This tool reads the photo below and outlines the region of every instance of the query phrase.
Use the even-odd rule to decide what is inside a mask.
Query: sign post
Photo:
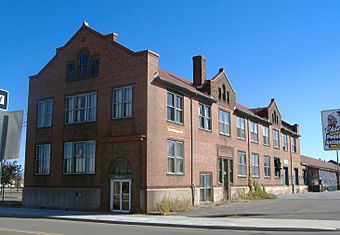
[[[336,150],[337,164],[337,185],[338,189],[340,189],[339,176],[339,160],[338,151],[340,148],[340,109],[335,109],[333,110],[326,110],[321,112],[322,127],[323,135],[323,147],[325,151]]]
[[[5,153],[5,149],[7,134],[8,117],[6,116],[4,116],[2,122],[0,122],[0,124],[2,127],[0,129],[1,130],[0,133],[0,184],[1,186],[2,170],[2,162],[4,158]],[[8,91],[1,89],[0,90],[0,110],[7,111],[8,107],[8,101],[9,97],[8,95]],[[4,197],[4,192],[2,192],[3,194]]]

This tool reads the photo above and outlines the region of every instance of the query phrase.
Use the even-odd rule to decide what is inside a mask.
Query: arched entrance
[[[124,160],[117,160],[113,165],[110,176],[110,210],[116,212],[124,212],[128,213],[131,209],[131,184],[132,172],[131,167],[128,161]]]

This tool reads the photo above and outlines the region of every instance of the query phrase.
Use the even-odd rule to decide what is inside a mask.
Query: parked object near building
[[[309,187],[309,191],[317,191],[317,192],[326,190],[330,191],[337,190],[337,184],[338,186],[337,177],[337,166],[332,163],[301,155],[301,161],[303,176],[305,183]]]
[[[263,185],[266,190],[277,194],[305,189],[301,177],[299,129],[297,124],[291,125],[283,121],[274,99],[264,108],[249,109],[236,102],[236,95],[224,70],[220,69],[212,79],[207,80],[205,67],[206,59],[202,56],[193,56],[193,83],[158,67],[158,54],[147,50],[134,52],[118,43],[115,34],[101,34],[84,23],[65,45],[57,49],[57,53],[38,74],[30,77],[25,173],[24,206],[87,210],[98,209],[119,212],[145,212],[158,210],[159,204],[164,200],[190,205],[227,200],[249,190],[249,176],[254,184]]]

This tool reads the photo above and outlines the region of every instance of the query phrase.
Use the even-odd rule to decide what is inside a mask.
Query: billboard
[[[14,159],[18,159],[19,156],[21,137],[23,118],[23,111],[14,111],[12,112],[0,112],[0,160]]]
[[[321,112],[322,127],[323,133],[323,144],[324,150],[339,150],[340,148],[340,109],[335,109],[337,110],[326,110]]]

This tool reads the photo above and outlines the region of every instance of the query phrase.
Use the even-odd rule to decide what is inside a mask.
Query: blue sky
[[[290,123],[299,123],[301,135],[301,153],[307,155],[328,160],[335,159],[335,152],[323,152],[320,114],[320,110],[339,108],[340,68],[340,1],[315,1],[311,0],[305,1],[254,1],[167,1],[163,0],[151,1],[24,1],[0,0],[0,43],[1,47],[0,68],[0,88],[10,90],[10,110],[27,110],[28,76],[37,73],[55,53],[55,48],[63,45],[81,25],[82,21],[87,21],[91,27],[103,33],[114,32],[118,34],[118,42],[135,51],[149,49],[160,54],[159,66],[190,80],[192,76],[192,56],[202,54],[207,58],[207,74],[210,79],[220,68],[224,67],[237,94],[237,102],[248,107],[266,106],[271,98],[275,98],[283,118]],[[22,141],[20,163],[24,161],[24,142]]]

